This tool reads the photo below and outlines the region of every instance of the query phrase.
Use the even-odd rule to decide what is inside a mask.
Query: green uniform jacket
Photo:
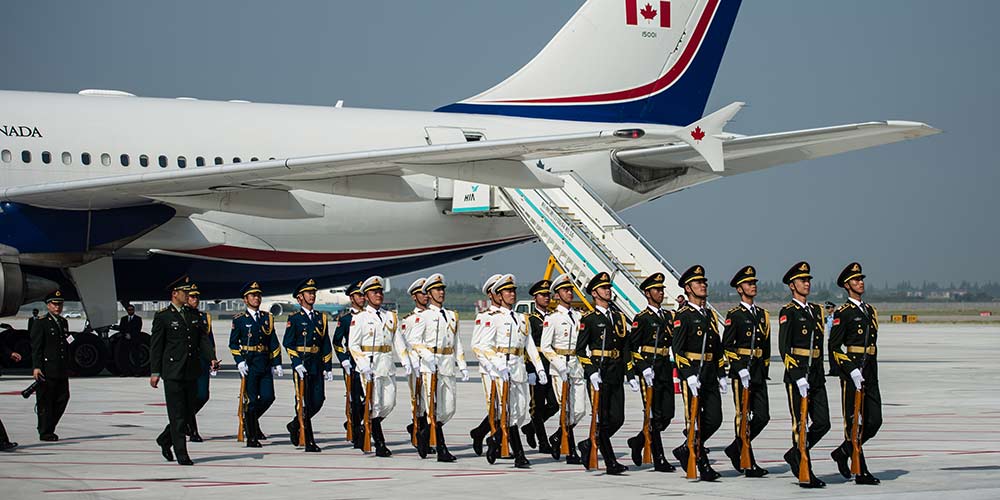
[[[725,355],[730,361],[730,378],[739,378],[739,371],[746,368],[750,373],[751,382],[755,384],[765,384],[768,376],[769,363],[771,354],[770,319],[769,313],[759,306],[755,306],[756,314],[752,313],[740,304],[730,309],[727,314],[723,336],[723,346]],[[747,351],[751,349],[751,345],[757,355],[752,357]]]
[[[60,316],[55,316],[50,313],[33,322],[30,332],[30,338],[32,350],[32,369],[40,369],[46,378],[67,378],[68,374],[70,357],[67,336],[69,336],[67,320]]]
[[[806,377],[808,382],[812,386],[825,383],[822,354],[825,325],[822,308],[818,304],[808,303],[808,310],[793,301],[787,304],[780,310],[779,325],[779,351],[785,366],[784,383],[793,383],[800,378]],[[819,351],[819,355],[811,358],[805,354],[810,347],[811,343],[814,350]]]
[[[621,384],[626,377],[631,378],[633,366],[628,349],[627,337],[629,332],[626,318],[623,313],[614,309],[609,309],[606,314],[595,309],[584,314],[580,321],[580,333],[577,340],[576,354],[588,378],[595,372],[600,371],[605,382]],[[602,349],[610,353],[616,351],[617,356],[612,357],[594,354]]]
[[[216,356],[215,349],[206,330],[207,325],[198,312],[186,306],[179,311],[171,304],[154,315],[151,336],[150,368],[153,375],[172,380],[196,380],[202,372],[202,361],[213,361]]]
[[[722,341],[718,332],[718,318],[714,310],[704,307],[705,315],[687,304],[675,313],[673,325],[673,339],[672,346],[677,367],[681,380],[685,380],[692,375],[698,375],[700,381],[717,379],[724,375],[725,358],[723,354]],[[703,345],[705,359],[698,359],[702,354]]]
[[[875,349],[878,332],[878,313],[874,307],[866,303],[860,307],[849,301],[835,311],[829,342],[829,350],[835,365],[831,367],[834,374],[838,374],[853,386],[853,381],[850,376],[850,372],[857,368],[862,370],[865,380],[877,380],[877,366]],[[861,352],[867,347],[872,352]]]
[[[633,322],[630,337],[630,351],[635,366],[633,371],[640,373],[648,367],[652,366],[655,373],[672,378],[673,366],[668,352],[672,344],[672,336],[673,312],[661,309],[658,315],[647,307],[636,315]],[[653,350],[658,352],[649,352]]]

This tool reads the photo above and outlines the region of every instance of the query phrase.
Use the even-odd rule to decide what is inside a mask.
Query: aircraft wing
[[[723,136],[724,168],[718,175],[727,176],[750,172],[781,164],[822,157],[939,133],[939,130],[923,123],[904,121],[880,121],[751,136]],[[615,156],[618,160],[630,165],[653,168],[690,167],[708,171],[713,171],[703,157],[688,144],[672,145],[617,152]]]
[[[0,200],[56,209],[98,209],[140,205],[155,200],[195,210],[224,210],[278,218],[319,217],[324,206],[292,192],[296,190],[327,192],[332,181],[339,178],[368,179],[377,176],[382,180],[420,173],[447,178],[508,187],[535,188],[562,187],[562,179],[532,164],[532,160],[594,151],[630,147],[645,147],[668,142],[665,136],[636,129],[623,129],[558,135],[419,146],[293,158],[215,166],[192,167],[136,174],[119,175],[1,188]]]

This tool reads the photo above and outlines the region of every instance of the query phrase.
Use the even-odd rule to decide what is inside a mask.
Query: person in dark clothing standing
[[[196,416],[210,398],[210,378],[215,373],[221,361],[213,360],[209,361],[202,359],[201,364],[201,371],[196,383],[196,404],[191,408],[192,414],[189,419],[189,426],[187,432],[192,442],[202,442],[203,440],[199,433]],[[201,292],[196,283],[190,283],[188,290],[187,306],[199,317],[199,327],[203,335],[207,337],[214,350],[215,342],[212,326],[212,318],[209,312],[199,310]]]
[[[119,333],[125,336],[126,339],[130,339],[132,336],[141,332],[143,323],[141,317],[135,315],[135,307],[130,304],[126,308],[127,314],[120,318],[118,329]]]
[[[0,422],[0,451],[13,451],[19,444],[11,441],[1,420]],[[15,363],[20,362],[22,358],[19,353],[10,351],[0,342],[0,357],[11,360]]]
[[[68,330],[68,321],[61,316],[64,300],[62,292],[58,289],[48,295],[45,300],[48,313],[33,323],[30,332],[32,355],[33,378],[40,383],[36,392],[36,399],[39,437],[43,441],[59,441],[55,429],[65,410],[70,398],[68,377],[69,361],[69,345],[76,339]]]
[[[545,426],[545,422],[559,411],[559,405],[554,392],[552,384],[538,384],[533,365],[527,364],[529,383],[531,389],[530,422],[521,428],[528,444],[533,448],[537,447],[540,453],[551,454],[552,452]],[[548,312],[548,306],[551,299],[550,280],[541,280],[532,285],[528,292],[534,298],[534,305],[528,315],[531,335],[537,347],[541,344],[541,340],[544,322]],[[548,359],[543,356],[541,360],[546,374],[550,372]]]

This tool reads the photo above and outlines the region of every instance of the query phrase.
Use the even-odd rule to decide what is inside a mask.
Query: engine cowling
[[[20,265],[16,256],[4,255],[0,255],[0,317],[14,315],[25,301],[26,283]]]

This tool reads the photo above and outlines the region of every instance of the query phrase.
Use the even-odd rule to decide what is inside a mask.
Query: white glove
[[[530,385],[536,385],[537,381],[537,377],[535,373],[529,373],[527,377],[528,383]]]
[[[325,370],[324,375],[326,381],[331,382],[334,380],[334,375],[332,371],[326,371]]]
[[[461,369],[462,381],[465,382],[469,380],[469,373],[467,369]]]
[[[724,376],[719,378],[719,382],[720,392],[723,395],[727,394],[728,390],[728,379]]]
[[[744,368],[738,371],[738,375],[742,384],[744,388],[749,388],[750,382],[750,374],[748,370]]]
[[[350,360],[348,359],[344,359],[346,360],[341,361],[341,365],[343,368],[346,374],[350,374],[352,370],[352,366]]]
[[[501,379],[505,380],[509,380],[510,374],[509,369],[507,366],[503,366],[499,368],[498,374]]]
[[[558,371],[561,379],[564,381],[568,381],[568,375],[569,371],[568,368],[563,368]]]
[[[494,365],[489,361],[485,359],[480,361],[480,365],[484,371],[492,375],[496,372]]]
[[[800,393],[800,396],[804,398],[808,396],[809,384],[806,378],[804,377],[795,381]]]
[[[369,380],[373,378],[373,372],[371,368],[369,367],[360,367],[359,370],[360,373],[363,378],[369,379]]]
[[[403,365],[404,371],[406,376],[410,376],[412,374],[413,370],[410,363],[405,360],[404,359]]]
[[[248,367],[246,362],[244,361],[240,361],[242,362],[239,362],[237,367],[239,372],[241,376],[245,377],[248,373]]]
[[[687,384],[690,391],[693,397],[697,397],[701,384],[696,375],[692,375],[687,378]]]
[[[628,380],[628,383],[629,387],[632,392],[639,392],[640,387],[637,378],[633,378]]]
[[[500,379],[500,374],[495,369],[491,369],[488,374],[491,378],[491,379],[496,380]]]
[[[296,365],[295,370],[298,374],[300,378],[304,378],[306,375],[307,371],[305,367],[301,364],[297,366]]]
[[[599,390],[600,384],[602,383],[602,379],[599,372],[595,372],[589,377],[591,382],[591,383],[594,388]]]
[[[546,385],[548,382],[548,378],[547,374],[543,371],[538,371],[540,372],[537,372],[538,383],[542,385]]]
[[[281,365],[277,365],[272,368],[272,374],[278,377],[282,377],[283,375],[283,369]]]
[[[436,360],[436,356],[431,356],[431,357],[427,359],[428,369],[432,372],[436,371],[438,367],[437,368]]]
[[[850,372],[850,376],[855,386],[857,391],[861,391],[862,383],[864,382],[864,378],[861,373],[860,369],[856,368]]]
[[[642,371],[642,375],[645,381],[647,386],[653,386],[654,376],[654,372],[652,367],[647,367]]]

